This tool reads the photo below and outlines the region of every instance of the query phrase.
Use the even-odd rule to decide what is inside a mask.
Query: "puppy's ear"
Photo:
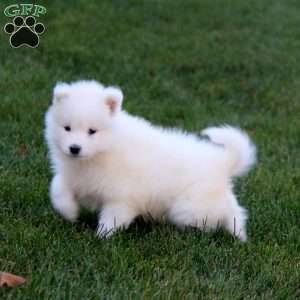
[[[54,89],[53,94],[53,103],[55,104],[61,102],[62,99],[68,97],[69,93],[69,89],[70,87],[69,85],[65,83],[60,82],[58,83],[57,83]]]
[[[112,115],[114,115],[121,110],[122,103],[123,99],[123,95],[122,91],[118,88],[114,87],[108,87],[104,89],[104,99],[105,103],[108,107],[111,114]]]

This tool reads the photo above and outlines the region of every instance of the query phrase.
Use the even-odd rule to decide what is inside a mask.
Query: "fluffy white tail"
[[[229,126],[224,126],[220,127],[211,127],[203,130],[202,133],[203,135],[207,135],[212,142],[219,144],[224,145],[225,150],[229,153],[229,156],[232,168],[231,169],[231,174],[234,176],[240,176],[244,174],[255,164],[256,160],[256,150],[255,146],[251,141],[247,134],[240,129]]]

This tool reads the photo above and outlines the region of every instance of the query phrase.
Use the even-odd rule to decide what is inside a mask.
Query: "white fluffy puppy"
[[[175,224],[183,226],[192,226],[204,229],[216,229],[219,225],[226,228],[230,233],[244,241],[246,240],[246,210],[239,205],[232,189],[232,178],[244,174],[255,163],[255,148],[246,134],[240,130],[229,126],[208,128],[201,132],[209,137],[210,141],[203,140],[194,135],[174,129],[165,129],[153,125],[141,118],[130,115],[121,109],[123,95],[120,89],[113,87],[105,87],[95,81],[80,81],[69,84],[59,82],[54,89],[53,102],[46,115],[46,137],[50,152],[54,175],[50,190],[52,204],[59,213],[71,222],[77,219],[80,203],[101,210],[99,217],[98,236],[110,234],[121,228],[126,228],[138,215],[149,216],[155,219],[166,219]]]

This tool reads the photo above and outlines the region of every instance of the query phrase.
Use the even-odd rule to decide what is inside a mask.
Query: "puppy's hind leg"
[[[170,209],[168,214],[170,221],[180,226],[190,226],[199,228],[204,231],[215,230],[220,226],[224,227],[233,235],[243,241],[247,241],[246,228],[245,226],[247,217],[246,210],[239,206],[233,194],[232,193],[229,198],[223,198],[224,194],[220,201],[218,198],[210,198],[209,201],[203,200],[207,198],[200,197],[200,200],[191,202],[187,200],[176,201]]]
[[[234,195],[232,193],[231,200],[231,208],[228,212],[225,218],[224,223],[226,229],[234,236],[238,238],[242,241],[245,242],[247,239],[246,227],[247,215],[247,210],[240,206],[237,201]]]
[[[221,216],[210,211],[204,206],[199,205],[199,201],[190,202],[186,200],[185,201],[181,200],[182,201],[177,201],[173,204],[168,213],[168,219],[173,223],[181,227],[189,226],[198,228],[204,231],[216,230],[217,228],[223,224],[223,220]]]
[[[124,204],[120,203],[114,203],[112,204],[108,204],[104,205],[100,214],[98,226],[97,231],[97,236],[100,238],[105,238],[110,236],[118,230],[121,229],[127,229],[132,221],[134,220],[137,215],[135,210]]]

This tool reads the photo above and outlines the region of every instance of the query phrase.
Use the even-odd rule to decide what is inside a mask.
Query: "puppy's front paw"
[[[52,202],[54,209],[67,220],[71,222],[75,222],[78,217],[79,213],[79,208],[77,204],[77,203],[70,201],[55,201],[55,199],[53,199]]]
[[[65,219],[71,222],[75,222],[77,219],[79,214],[79,210],[78,207],[72,207],[72,209],[65,210],[65,211],[61,213]]]
[[[56,175],[53,179],[51,185],[50,191],[51,201],[54,208],[54,209],[66,219],[72,222],[76,221],[77,218],[79,213],[79,206],[77,202],[75,200],[74,196],[72,192],[65,183],[62,176],[58,175]]]
[[[114,234],[117,230],[126,229],[135,217],[136,215],[135,211],[123,204],[116,204],[112,205],[108,205],[103,208],[100,214],[99,223],[97,231],[97,236],[100,238],[107,238]]]
[[[107,226],[107,225],[101,223],[101,224],[98,225],[96,233],[97,237],[101,239],[105,239],[110,237],[115,233],[116,229],[117,228],[113,227],[112,228]]]

